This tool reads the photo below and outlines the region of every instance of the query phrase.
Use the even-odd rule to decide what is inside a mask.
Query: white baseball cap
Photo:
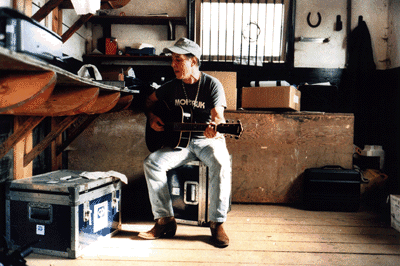
[[[179,39],[174,45],[174,46],[168,48],[164,48],[163,51],[165,53],[187,54],[192,54],[198,58],[200,61],[200,59],[202,52],[200,46],[193,41],[183,37],[184,38]]]

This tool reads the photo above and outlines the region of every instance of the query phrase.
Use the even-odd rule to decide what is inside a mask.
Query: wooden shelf
[[[101,24],[103,27],[103,37],[111,37],[111,24],[127,24],[148,25],[163,25],[167,26],[168,34],[168,40],[175,40],[175,25],[187,25],[187,21],[186,17],[178,17],[156,16],[94,16],[89,19],[89,22],[96,24]]]
[[[84,62],[91,63],[100,63],[107,60],[112,61],[116,60],[127,61],[155,61],[160,62],[158,61],[163,61],[167,62],[172,60],[172,56],[140,56],[120,55],[101,55],[94,54],[90,55],[83,55],[83,58]]]
[[[157,16],[94,16],[88,21],[97,24],[127,24],[150,25],[167,25],[171,23],[175,25],[187,25],[186,17],[179,17]]]
[[[130,90],[98,83],[89,79],[80,77],[72,73],[43,61],[36,59],[31,56],[13,51],[0,47],[0,69],[5,75],[0,80],[1,95],[0,100],[0,114],[7,114],[41,116],[60,116],[73,115],[81,113],[102,113],[108,111],[114,107],[109,105],[107,101],[103,101],[98,98],[99,92],[114,92],[118,94],[122,92],[130,93]],[[82,108],[90,104],[95,104],[96,109]],[[88,95],[86,98],[82,96],[85,91]],[[88,89],[95,91],[87,93]],[[104,108],[99,106],[103,102]]]
[[[42,72],[51,71],[56,73],[57,77],[57,86],[62,86],[66,87],[70,86],[79,87],[97,87],[101,90],[117,91],[130,93],[129,90],[122,89],[118,87],[112,86],[107,85],[96,82],[89,79],[80,77],[70,72],[41,60],[35,59],[34,57],[21,53],[16,52],[0,47],[0,71],[4,72],[13,73],[26,73],[27,71],[34,72]]]

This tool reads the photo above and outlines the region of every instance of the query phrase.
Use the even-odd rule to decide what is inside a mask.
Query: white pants
[[[164,217],[174,216],[167,180],[167,171],[176,168],[194,160],[199,159],[209,168],[209,193],[210,197],[209,214],[210,220],[216,222],[225,222],[229,207],[231,187],[231,169],[229,154],[226,147],[225,138],[209,139],[192,139],[187,148],[179,149],[163,148],[154,152],[147,157],[144,162],[144,171],[147,183],[152,210],[155,220]]]

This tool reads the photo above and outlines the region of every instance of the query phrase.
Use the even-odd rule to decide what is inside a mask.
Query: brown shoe
[[[155,225],[150,231],[146,232],[142,232],[138,234],[139,237],[145,239],[150,240],[157,239],[162,237],[169,238],[173,237],[176,233],[177,227],[176,221],[174,217],[162,217],[164,218],[157,219]]]
[[[212,222],[210,222],[210,227],[212,236],[211,238],[211,242],[214,246],[224,248],[222,247],[227,247],[229,244],[229,239],[223,228],[222,223]]]

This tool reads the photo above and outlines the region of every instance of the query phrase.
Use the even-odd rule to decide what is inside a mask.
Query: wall
[[[156,53],[160,54],[165,47],[172,46],[175,41],[167,41],[167,27],[162,25],[111,25],[112,37],[117,38],[119,47],[124,48],[127,46],[131,47],[135,44],[140,43],[152,44],[156,49]],[[146,16],[150,14],[168,13],[168,16],[173,17],[186,17],[187,0],[167,0],[163,1],[155,0],[131,0],[127,5],[120,9],[110,10],[104,12],[110,15],[120,15],[121,12],[124,12],[126,16]],[[98,38],[102,37],[102,28],[98,25],[93,25],[93,47],[96,47]],[[176,26],[176,37],[177,41],[181,37],[186,36],[187,32],[185,26]]]
[[[389,17],[388,50],[388,54],[391,61],[390,68],[395,68],[400,67],[400,33],[398,29],[400,28],[400,0],[389,0]]]
[[[86,43],[92,39],[92,32],[91,28],[90,28],[85,25],[83,25],[80,29],[71,36],[62,46],[62,51],[66,54],[75,58],[75,59],[82,60],[82,55],[86,53]],[[79,18],[74,9],[63,9],[63,21],[62,32],[65,33]]]
[[[320,68],[344,68],[346,63],[346,43],[347,11],[347,0],[336,1],[306,0],[297,0],[296,9],[296,30],[295,37],[301,37],[328,38],[331,40],[327,43],[321,43],[295,42],[295,67]],[[351,29],[353,30],[358,24],[358,18],[361,14],[364,20],[367,24],[371,35],[372,45],[374,53],[374,60],[378,69],[387,69],[387,43],[386,39],[388,34],[388,0],[382,0],[378,1],[372,0],[352,0],[351,21]],[[317,20],[317,12],[320,12],[322,18],[320,26],[316,28],[310,27],[307,23],[307,15],[311,12],[311,21],[314,25]],[[341,19],[343,23],[343,28],[340,32],[334,30],[337,15],[341,15]]]
[[[295,46],[295,67],[326,68],[344,68],[345,64],[345,57],[346,51],[343,44],[346,34],[346,0],[336,1],[322,1],[314,0],[310,1],[298,0],[296,6],[295,37],[325,38],[329,38],[330,42],[326,43],[302,42],[296,41]],[[336,15],[341,15],[344,28],[340,31],[334,31]],[[307,22],[307,17],[310,11],[311,13],[310,21],[314,26],[318,20],[317,12],[321,13],[321,24],[315,28],[310,27]]]

